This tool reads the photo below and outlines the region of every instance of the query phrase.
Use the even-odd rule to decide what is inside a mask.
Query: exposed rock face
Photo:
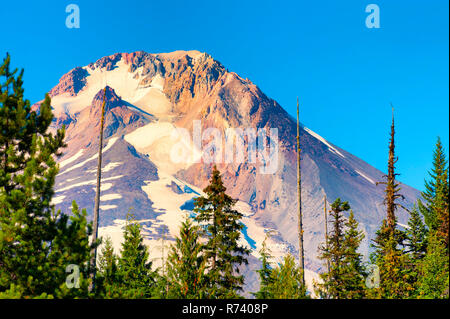
[[[278,155],[274,171],[270,174],[261,174],[262,157],[255,162],[247,161],[226,163],[222,161],[216,164],[222,173],[228,193],[248,206],[245,222],[248,227],[248,242],[256,241],[254,252],[259,248],[266,230],[274,229],[273,247],[281,247],[282,251],[296,254],[298,249],[297,228],[296,122],[275,100],[266,96],[255,84],[227,70],[224,66],[207,54],[196,51],[182,51],[160,54],[142,52],[114,54],[82,68],[76,68],[65,75],[52,91],[54,109],[58,116],[54,126],[66,124],[68,149],[60,162],[70,162],[57,178],[59,189],[72,185],[70,189],[56,193],[62,198],[56,207],[66,208],[74,198],[91,213],[94,197],[92,184],[77,186],[77,178],[88,179],[86,173],[91,171],[96,164],[94,160],[86,161],[96,154],[104,84],[103,79],[107,77],[105,145],[105,178],[121,176],[104,182],[112,185],[108,191],[113,199],[104,201],[106,209],[101,212],[100,224],[112,228],[114,218],[124,219],[130,205],[135,207],[135,211],[148,227],[147,237],[157,238],[167,226],[172,239],[181,214],[192,206],[191,198],[197,196],[207,184],[210,176],[212,164],[203,162],[180,166],[173,170],[167,168],[176,166],[169,159],[171,136],[176,127],[186,129],[192,136],[195,121],[200,121],[202,132],[208,128],[217,128],[223,138],[228,128],[278,129]],[[361,227],[367,235],[361,250],[367,254],[370,240],[385,214],[383,203],[383,188],[374,184],[382,179],[383,173],[347,152],[328,142],[307,128],[302,126],[300,136],[302,148],[302,177],[306,264],[307,268],[316,271],[321,269],[321,262],[316,258],[318,244],[324,240],[323,209],[323,195],[331,202],[338,197],[349,202]],[[406,198],[404,205],[410,207],[418,195],[418,191],[402,184],[402,191]],[[400,223],[406,223],[407,214],[399,210],[398,217]],[[264,143],[269,144],[276,139],[270,137]]]
[[[89,74],[86,70],[80,67],[76,67],[62,77],[59,82],[57,86],[52,89],[48,94],[52,97],[63,93],[67,93],[71,96],[76,96],[83,88],[86,83],[86,78]]]

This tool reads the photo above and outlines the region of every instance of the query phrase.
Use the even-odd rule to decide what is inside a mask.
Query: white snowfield
[[[56,116],[65,113],[73,115],[81,111],[90,105],[95,95],[107,85],[113,88],[118,96],[139,108],[143,111],[152,114],[167,113],[172,109],[172,105],[163,92],[164,78],[158,75],[153,78],[150,85],[144,86],[140,84],[141,79],[142,67],[138,68],[132,73],[128,72],[129,66],[124,61],[120,60],[112,70],[106,72],[106,68],[96,68],[93,70],[87,66],[82,68],[89,73],[86,79],[86,83],[82,90],[75,96],[70,96],[67,92],[53,97],[52,102],[53,111]]]
[[[136,148],[140,152],[148,155],[150,160],[159,168],[163,171],[171,175],[182,169],[186,169],[201,158],[201,151],[196,148],[190,139],[183,136],[175,125],[169,122],[158,121],[153,123],[148,124],[135,130],[124,137],[125,140]],[[183,161],[177,161],[178,152],[179,150],[181,155],[186,154],[183,158]]]

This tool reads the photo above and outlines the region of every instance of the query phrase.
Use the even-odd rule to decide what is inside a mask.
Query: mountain
[[[146,240],[157,265],[161,258],[161,245],[167,245],[177,235],[180,222],[186,215],[192,215],[193,200],[208,183],[213,163],[207,159],[219,159],[217,166],[222,173],[227,192],[239,201],[237,206],[244,216],[243,242],[253,249],[250,266],[243,270],[248,274],[246,290],[256,290],[256,275],[251,270],[257,267],[258,250],[267,231],[273,231],[269,244],[276,258],[288,252],[297,254],[297,202],[296,121],[274,100],[265,95],[255,84],[226,69],[222,64],[207,54],[196,51],[177,51],[172,53],[152,54],[144,52],[120,53],[105,57],[84,67],[77,67],[65,74],[50,92],[55,119],[53,128],[66,125],[66,141],[68,145],[59,161],[61,171],[57,177],[54,203],[57,209],[68,210],[72,200],[76,200],[80,206],[86,208],[91,219],[94,206],[99,125],[103,90],[106,86],[106,114],[100,221],[100,235],[110,235],[118,252],[120,247],[121,229],[127,213],[131,212],[142,224]],[[317,258],[317,247],[324,239],[323,198],[333,201],[338,197],[349,202],[366,237],[361,249],[367,255],[371,238],[385,215],[382,186],[376,186],[376,182],[382,180],[383,173],[302,125],[300,135],[302,150],[302,174],[305,248],[307,275],[309,281],[317,275],[323,265]],[[406,185],[402,185],[405,206],[410,207],[419,195],[418,191]],[[408,216],[404,212],[398,211],[399,224],[406,224]],[[234,147],[228,148],[230,141],[236,141]]]

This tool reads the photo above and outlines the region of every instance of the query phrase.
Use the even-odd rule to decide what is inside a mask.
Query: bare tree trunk
[[[299,214],[298,222],[299,244],[299,264],[301,272],[301,282],[304,286],[305,283],[304,268],[304,258],[303,235],[302,212],[301,187],[301,160],[300,137],[300,133],[299,110],[299,101],[297,97],[297,158],[298,164],[297,168],[298,184],[298,216]]]
[[[328,229],[327,210],[327,199],[325,194],[324,196],[324,216],[325,234],[325,246],[327,253],[329,248],[328,237]],[[329,277],[330,267],[330,262],[329,258],[326,258],[326,264],[328,277]],[[328,291],[327,293],[327,299],[328,297]]]
[[[92,244],[96,243],[98,235],[99,213],[100,195],[101,179],[102,157],[103,136],[104,122],[104,118],[106,99],[106,85],[104,91],[103,101],[101,113],[101,119],[100,136],[98,157],[97,176],[96,194],[95,201],[94,214],[93,225]],[[94,247],[92,253],[92,258],[90,263],[91,271],[91,278],[92,280],[89,289],[92,292],[95,288],[96,264],[97,251],[97,247]]]

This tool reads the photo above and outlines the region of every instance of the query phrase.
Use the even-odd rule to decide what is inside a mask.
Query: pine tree
[[[419,298],[435,299],[440,298],[449,298],[449,261],[445,245],[435,232],[429,238],[428,250],[420,265],[419,288]]]
[[[396,178],[399,174],[395,172],[395,165],[399,159],[395,155],[395,133],[394,114],[392,114],[392,122],[391,127],[389,147],[388,168],[388,174],[383,177],[387,180],[384,182],[378,182],[377,185],[381,184],[385,184],[385,194],[384,203],[386,207],[386,224],[385,231],[387,231],[386,237],[393,236],[401,240],[403,239],[403,234],[397,231],[397,218],[395,213],[398,208],[403,206],[396,201],[399,199],[404,199],[404,196],[400,194],[400,184],[396,180]]]
[[[98,276],[95,277],[97,282],[96,287],[96,294],[104,297],[109,298],[120,297],[120,294],[118,290],[119,285],[118,284],[119,280],[118,269],[118,258],[115,254],[111,239],[110,237],[106,237],[105,241],[100,254],[98,264]]]
[[[425,219],[425,222],[430,231],[439,231],[439,237],[443,239],[448,249],[449,237],[449,216],[449,177],[448,164],[441,140],[438,137],[433,155],[433,167],[430,173],[430,181],[425,181],[425,191],[421,193],[423,201],[419,199],[418,204],[419,210]]]
[[[413,293],[413,288],[414,276],[412,263],[409,257],[400,246],[405,246],[406,233],[397,228],[397,223],[396,210],[400,207],[406,209],[397,201],[405,197],[399,193],[401,189],[396,179],[399,174],[395,173],[395,163],[399,160],[395,155],[395,133],[394,116],[392,116],[392,120],[390,136],[388,166],[388,174],[384,176],[387,181],[376,184],[385,184],[385,194],[384,203],[386,207],[386,219],[383,220],[380,228],[376,233],[376,237],[372,246],[376,249],[371,255],[372,263],[378,267],[380,272],[380,287],[376,288],[371,291],[371,296],[378,298],[409,298]]]
[[[32,111],[29,100],[24,99],[23,78],[23,70],[16,76],[17,70],[10,72],[10,58],[8,54],[0,69],[0,93],[0,291],[5,294],[12,293],[23,298],[48,297],[76,297],[87,296],[85,289],[69,290],[65,288],[66,268],[70,263],[81,267],[81,277],[85,275],[84,271],[89,254],[85,248],[91,249],[86,240],[92,231],[86,220],[86,211],[80,213],[75,203],[71,218],[60,212],[55,213],[51,201],[54,192],[53,188],[58,167],[54,159],[61,155],[60,149],[64,146],[64,127],[57,130],[55,134],[50,133],[49,128],[53,118],[48,94],[37,111]],[[82,287],[86,282],[81,278]]]
[[[258,299],[267,299],[271,298],[269,289],[273,283],[272,272],[273,270],[270,263],[270,259],[272,258],[271,254],[266,242],[268,238],[267,234],[262,244],[262,247],[259,252],[260,253],[261,269],[257,270],[260,278],[260,287],[258,292],[252,294]]]
[[[143,238],[141,234],[141,226],[128,214],[124,234],[124,241],[122,245],[121,255],[118,261],[119,275],[119,282],[121,287],[120,292],[122,298],[131,298],[135,299],[142,298],[150,298],[152,295],[155,280],[154,279],[155,275],[151,269],[152,263],[148,262],[149,256],[148,248],[143,242]]]
[[[408,221],[408,226],[406,232],[406,243],[405,245],[407,248],[405,252],[411,254],[411,259],[414,263],[418,263],[425,255],[426,251],[426,240],[427,230],[420,216],[416,206],[414,206],[410,213],[410,217]]]
[[[89,275],[89,266],[88,262],[91,256],[92,245],[89,241],[89,237],[92,233],[92,224],[87,222],[87,213],[85,209],[80,210],[75,201],[72,202],[72,213],[70,216],[63,214],[59,211],[56,217],[56,234],[50,245],[50,251],[48,258],[50,263],[57,266],[53,268],[49,275],[53,277],[55,282],[60,284],[58,288],[55,288],[55,297],[60,298],[81,298],[92,297],[87,290],[90,283]],[[65,282],[67,275],[66,271],[68,265],[75,265],[79,268],[80,276],[76,289],[67,287]],[[51,286],[48,291],[54,291]],[[96,241],[95,245],[99,245]]]
[[[321,274],[322,283],[316,284],[317,292],[322,298],[341,299],[353,299],[365,297],[365,289],[364,282],[365,270],[362,261],[362,256],[358,251],[360,244],[364,237],[363,233],[358,230],[358,224],[354,217],[352,210],[347,221],[344,220],[343,212],[350,210],[350,205],[346,202],[342,202],[339,197],[331,206],[331,214],[333,226],[331,232],[328,237],[328,245],[323,245],[319,246],[320,255],[319,258],[329,262],[329,271]]]
[[[306,287],[302,280],[303,276],[301,268],[295,264],[295,260],[293,256],[289,254],[290,255],[285,256],[282,263],[270,271],[270,275],[266,289],[266,297],[272,299],[308,299],[309,297],[307,294]]]
[[[345,256],[343,247],[343,243],[345,238],[344,229],[344,218],[342,213],[350,209],[348,202],[341,202],[340,198],[337,198],[331,206],[330,214],[332,218],[332,223],[333,223],[331,231],[328,237],[328,245],[320,246],[318,251],[321,251],[320,259],[327,261],[329,261],[330,265],[329,272],[321,274],[321,279],[323,280],[323,284],[318,284],[320,296],[326,295],[330,298],[334,299],[338,299],[342,298],[343,292],[343,285],[342,268]]]
[[[168,257],[168,269],[167,273],[168,287],[168,297],[178,299],[197,299],[206,298],[206,277],[205,275],[206,261],[202,254],[203,247],[199,241],[199,227],[194,225],[188,217],[182,224],[180,230],[180,234],[176,241],[175,245],[171,247],[170,253]]]
[[[344,250],[344,283],[345,299],[360,299],[366,297],[366,289],[364,277],[367,276],[363,262],[363,255],[358,252],[361,243],[365,236],[364,236],[363,232],[358,229],[359,224],[354,217],[353,211],[350,211],[350,215],[345,225],[346,229],[345,233],[343,246]]]
[[[242,263],[247,264],[247,260],[245,256],[249,254],[249,249],[239,244],[240,233],[244,226],[240,221],[242,214],[232,208],[237,201],[225,193],[226,189],[220,176],[220,172],[214,167],[209,185],[203,190],[206,194],[206,197],[201,196],[194,200],[194,210],[197,214],[196,219],[204,228],[204,234],[209,238],[204,249],[204,255],[208,263],[208,279],[211,285],[210,289],[209,296],[213,298],[235,298],[239,297],[237,292],[241,290],[244,282],[244,277],[239,274],[239,267]]]

